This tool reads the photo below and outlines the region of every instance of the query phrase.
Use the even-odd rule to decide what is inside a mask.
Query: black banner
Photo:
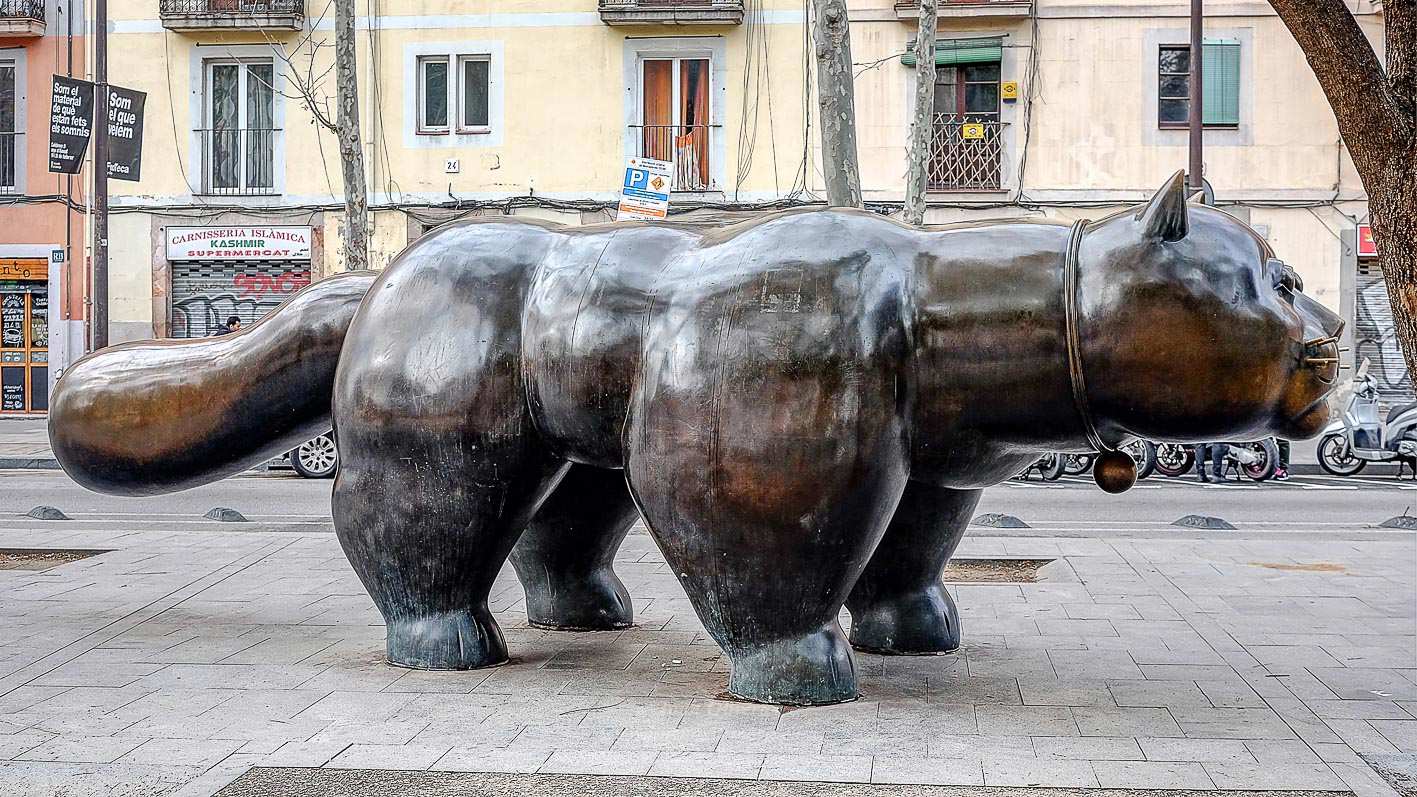
[[[91,135],[94,104],[95,86],[91,82],[54,75],[53,80],[49,145],[49,172],[77,174],[80,170]]]
[[[145,93],[110,85],[107,113],[108,157],[108,176],[113,179],[135,181],[140,180]]]

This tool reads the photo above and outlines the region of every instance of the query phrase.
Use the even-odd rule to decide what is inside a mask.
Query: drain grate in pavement
[[[217,793],[215,797],[330,797],[337,794],[367,797],[553,797],[1082,797],[1256,797],[1257,792],[1168,789],[1094,789],[852,784],[757,780],[737,780],[674,777],[571,775],[325,769],[255,768],[249,770]],[[1264,797],[1353,797],[1351,792],[1318,791],[1264,791]]]
[[[951,561],[945,569],[943,576],[944,582],[957,583],[1032,583],[1038,581],[1038,575],[1041,568],[1053,562],[1053,559],[957,559]]]
[[[0,570],[19,570],[38,571],[69,563],[100,554],[110,552],[106,550],[40,549],[0,548]]]

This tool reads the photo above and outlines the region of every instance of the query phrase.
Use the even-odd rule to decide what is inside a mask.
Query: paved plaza
[[[541,631],[526,626],[521,588],[506,571],[492,598],[514,662],[495,669],[458,673],[419,672],[385,666],[381,621],[322,519],[285,523],[45,522],[9,517],[0,529],[0,547],[98,549],[110,552],[43,570],[0,570],[0,769],[0,793],[20,795],[210,795],[277,767],[649,776],[855,783],[1227,790],[1298,789],[1393,794],[1368,762],[1410,772],[1417,739],[1417,633],[1414,535],[1405,531],[1179,532],[1171,538],[1070,537],[976,529],[960,556],[1051,559],[1037,583],[955,585],[967,643],[956,656],[906,658],[858,655],[864,694],[855,704],[788,710],[725,699],[726,661],[705,634],[650,538],[638,528],[622,547],[617,568],[634,596],[638,625],[623,632],[580,634]]]

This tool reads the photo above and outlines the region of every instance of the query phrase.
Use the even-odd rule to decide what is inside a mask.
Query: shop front
[[[49,300],[48,261],[42,258],[26,259],[0,259],[0,414],[34,414],[47,412],[49,387]]]
[[[170,269],[169,336],[180,338],[206,337],[218,333],[230,316],[236,316],[247,327],[310,283],[313,228],[304,226],[222,226],[218,227],[166,227],[166,256]]]
[[[1373,376],[1384,405],[1390,406],[1413,401],[1413,383],[1405,363],[1395,329],[1388,292],[1370,225],[1362,224],[1357,227],[1349,250],[1355,255],[1350,258],[1352,308],[1349,317],[1352,325],[1351,340],[1354,365],[1360,364],[1366,358],[1369,362],[1369,373]]]

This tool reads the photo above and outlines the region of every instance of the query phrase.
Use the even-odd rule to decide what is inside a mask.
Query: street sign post
[[[625,172],[617,216],[617,220],[640,219],[666,219],[674,175],[674,166],[672,162],[646,158],[629,158]]]

